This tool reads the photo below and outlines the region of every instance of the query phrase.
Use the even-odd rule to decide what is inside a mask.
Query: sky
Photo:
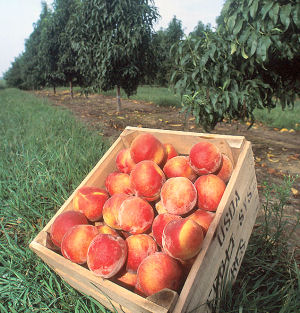
[[[39,18],[41,10],[41,0],[0,0],[0,78],[7,71],[14,59],[24,51],[24,45],[25,41],[33,31],[33,25]],[[161,18],[155,26],[156,31],[161,27],[166,28],[175,14],[177,19],[181,20],[183,28],[186,34],[193,30],[199,20],[205,24],[209,23],[214,27],[216,18],[220,13],[225,0],[163,0],[154,0],[155,4],[158,9]],[[54,1],[48,0],[46,1],[49,5]]]

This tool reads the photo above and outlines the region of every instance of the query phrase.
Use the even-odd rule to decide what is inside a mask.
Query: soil
[[[187,131],[198,132],[204,132],[203,128],[195,124],[194,117],[186,118],[184,114],[180,112],[180,108],[176,107],[160,107],[150,102],[122,99],[122,113],[116,112],[117,107],[115,98],[97,94],[91,95],[87,98],[77,92],[72,100],[67,91],[60,91],[55,95],[46,90],[34,92],[36,95],[48,98],[53,105],[66,108],[72,111],[77,118],[85,123],[91,128],[96,130],[111,143],[113,143],[126,126],[130,126]],[[273,183],[277,185],[281,184],[285,176],[295,176],[300,174],[300,131],[290,131],[267,127],[259,123],[248,129],[247,123],[241,123],[236,121],[231,123],[224,122],[219,124],[212,133],[244,136],[247,140],[251,141],[255,159],[256,172],[261,202],[264,200],[263,196],[264,182]],[[300,212],[300,177],[297,177],[291,191],[291,196],[285,210],[286,215],[288,215],[290,221],[295,221]],[[292,241],[292,246],[296,247],[298,257],[300,246],[300,227],[298,227]]]

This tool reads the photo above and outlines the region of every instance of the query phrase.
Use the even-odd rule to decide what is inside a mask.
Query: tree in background
[[[199,21],[198,23],[192,32],[189,33],[189,35],[197,37],[204,37],[206,32],[211,32],[212,30],[211,24],[209,23],[205,25],[202,21]]]
[[[154,75],[153,70],[155,62],[153,55],[153,48],[151,45],[152,30],[153,24],[158,16],[157,11],[153,4],[153,0],[127,0],[129,1],[117,0],[113,1],[107,0],[91,0],[81,2],[81,8],[76,17],[72,21],[70,28],[72,35],[73,47],[78,54],[77,64],[80,70],[81,74],[85,77],[86,83],[95,89],[110,90],[116,86],[117,90],[118,110],[121,111],[120,91],[122,87],[128,96],[136,92],[138,86],[145,76],[149,76]]]
[[[174,57],[170,53],[171,47],[175,44],[179,42],[184,36],[184,32],[182,26],[182,22],[174,16],[168,25],[167,29],[161,29],[157,31],[153,38],[153,45],[156,52],[155,56],[159,66],[158,66],[154,82],[161,86],[166,86],[169,84],[170,76],[174,68]]]
[[[197,121],[207,129],[211,129],[225,117],[231,119],[242,118],[249,118],[254,121],[253,112],[254,108],[274,108],[279,101],[283,108],[294,103],[296,96],[300,92],[299,79],[300,68],[299,55],[300,47],[299,40],[300,24],[299,20],[300,4],[291,0],[283,0],[276,2],[269,0],[227,0],[219,17],[216,32],[210,32],[204,37],[198,39],[191,36],[178,45],[176,53],[176,68],[172,76],[172,83],[175,89],[183,95],[184,109],[196,116]]]

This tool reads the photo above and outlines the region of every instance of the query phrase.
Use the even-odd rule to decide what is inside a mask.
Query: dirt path
[[[126,126],[131,126],[199,132],[205,132],[202,128],[196,125],[193,118],[186,119],[177,107],[159,107],[151,103],[140,101],[122,99],[122,108],[123,110],[121,114],[116,114],[116,107],[115,98],[101,95],[92,95],[87,99],[79,94],[75,94],[74,99],[71,99],[67,91],[59,92],[55,95],[46,91],[40,91],[35,93],[40,96],[47,97],[54,105],[64,107],[70,110],[81,120],[87,124],[92,128],[97,130],[112,143],[120,134]],[[261,124],[256,125],[247,131],[247,125],[235,122],[231,124],[227,123],[222,123],[215,128],[214,133],[246,136],[244,137],[252,143],[256,164],[256,172],[260,194],[262,194],[263,184],[266,181],[277,184],[281,183],[285,175],[300,175],[300,131],[292,132],[282,132],[266,127]],[[292,195],[289,203],[285,212],[293,218],[300,213],[300,178],[299,176],[293,187],[295,195]],[[293,243],[300,249],[300,229],[298,229]]]

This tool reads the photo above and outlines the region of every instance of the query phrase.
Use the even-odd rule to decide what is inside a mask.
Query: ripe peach
[[[122,286],[128,289],[134,289],[137,282],[137,273],[123,270],[119,273],[118,273],[114,280]]]
[[[178,154],[176,150],[173,145],[169,143],[164,143],[166,144],[163,144],[165,148],[166,154],[166,161],[167,161],[172,158],[178,156]]]
[[[146,234],[136,234],[138,235],[133,235],[129,236],[126,240],[127,244],[128,255],[127,259],[126,268],[127,271],[132,271],[136,272],[140,264],[147,256],[156,252],[157,252],[157,245],[153,238],[150,236]]]
[[[86,186],[79,189],[75,195],[73,199],[73,206],[75,211],[79,211],[83,213],[87,218],[89,220],[93,222],[100,220],[102,216],[102,212],[103,206],[105,202],[109,197],[108,193],[104,189],[96,187],[90,187]]]
[[[162,239],[163,249],[167,254],[176,259],[185,260],[191,259],[198,254],[201,249],[204,236],[201,226],[191,219],[186,218],[170,221],[165,227],[163,233]]]
[[[146,160],[150,160],[160,165],[164,160],[165,158],[165,149],[162,143],[155,137],[152,134],[148,133],[144,133],[139,135],[132,141],[132,142],[130,146],[130,153],[132,158],[135,163],[139,163],[141,161]]]
[[[119,225],[117,220],[119,212],[120,207],[122,203],[125,199],[129,198],[131,196],[124,194],[115,194],[110,198],[106,201],[103,207],[103,218],[105,223],[109,226],[115,229],[121,229]]]
[[[164,214],[160,214],[155,217],[152,226],[152,234],[157,243],[161,248],[162,246],[162,236],[164,228],[168,222],[169,222],[172,220],[180,219],[182,218],[178,215],[171,214],[167,213],[162,213]]]
[[[207,175],[201,176],[196,180],[195,184],[198,194],[198,208],[203,209],[209,211],[216,211],[223,194],[225,190],[226,186],[222,179],[217,176],[213,174],[209,174]]]
[[[152,161],[146,160],[138,163],[132,171],[130,175],[130,179],[131,187],[135,195],[140,197],[148,201],[153,201],[159,198],[161,188],[165,181],[165,176],[163,172],[157,164]]]
[[[212,221],[213,221],[215,214],[215,213],[208,211],[200,209],[198,209],[192,214],[187,217],[188,218],[193,220],[199,224],[202,228],[204,235],[205,236]]]
[[[188,157],[184,156],[177,156],[167,161],[167,162],[163,168],[163,170],[167,178],[176,177],[185,177],[189,179],[193,182],[197,179],[197,175],[190,165]]]
[[[179,262],[168,255],[164,253],[160,252],[155,253],[150,255],[142,261],[138,269],[137,276],[137,282],[136,289],[147,296],[149,296],[165,288],[171,289],[178,292],[182,282],[182,270]]]
[[[70,260],[75,263],[82,264],[86,263],[87,258],[87,254],[88,248],[92,240],[98,235],[98,231],[96,227],[91,225],[75,225],[67,232],[63,238],[61,245],[61,251],[64,257]]]
[[[221,165],[222,156],[220,151],[217,146],[210,142],[199,142],[192,147],[190,151],[189,158],[191,166],[198,175],[205,175],[211,173],[213,173],[217,171]]]
[[[92,241],[88,249],[87,256],[87,263],[88,267],[95,275],[100,276],[104,278],[109,278],[117,274],[121,269],[125,263],[127,255],[127,246],[125,241],[121,237],[117,237],[109,234],[98,234]]]
[[[130,149],[128,148],[124,149],[123,149],[117,154],[116,161],[116,165],[119,171],[123,173],[129,174],[136,164],[132,159],[130,153]]]
[[[134,196],[132,196],[127,199],[123,201],[120,207],[118,217],[118,223],[122,230],[129,232],[132,234],[138,234],[143,233],[149,229],[150,229],[154,218],[154,212],[152,206],[146,201],[141,198]]]
[[[61,242],[66,232],[71,228],[76,225],[84,224],[88,224],[88,221],[84,214],[80,212],[72,211],[65,211],[57,216],[50,228],[50,237],[52,241],[56,246],[60,248],[61,246]]]
[[[197,201],[197,192],[195,187],[189,179],[185,177],[175,177],[168,179],[161,189],[161,198],[162,204],[168,212],[168,213],[180,215],[185,214],[191,211],[194,207]]]
[[[105,181],[105,185],[108,192],[111,196],[118,193],[123,193],[131,195],[133,194],[130,183],[130,178],[128,174],[117,172],[111,172],[107,177]]]
[[[155,204],[155,208],[158,214],[168,213],[166,209],[164,207],[161,200]]]
[[[117,236],[119,236],[118,232],[114,229],[107,225],[103,223],[98,223],[96,224],[95,222],[95,226],[97,229],[99,234],[109,234]]]
[[[229,157],[227,155],[223,154],[222,155],[222,161],[220,169],[214,174],[216,175],[220,178],[226,183],[228,182],[231,176],[233,169],[233,164]]]

